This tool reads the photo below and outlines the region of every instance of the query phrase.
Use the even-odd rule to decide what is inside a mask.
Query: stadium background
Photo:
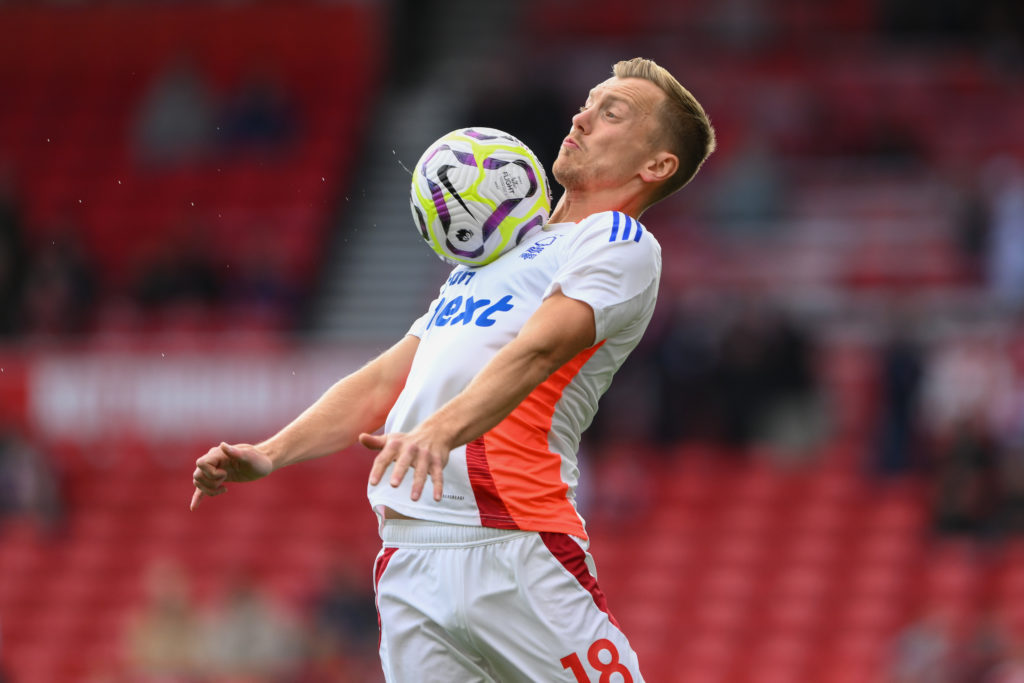
[[[548,164],[586,92],[620,58],[645,54],[665,64],[701,99],[719,131],[720,149],[688,190],[643,217],[663,245],[665,270],[657,319],[607,397],[584,446],[584,505],[603,587],[653,682],[791,683],[1010,681],[1024,678],[1024,362],[1020,312],[1024,283],[1024,15],[1018,2],[947,0],[652,0],[628,5],[606,0],[530,0],[518,3],[340,0],[336,2],[0,2],[0,662],[3,680],[21,683],[173,681],[378,681],[370,567],[379,540],[363,494],[368,454],[359,450],[290,469],[187,513],[192,462],[218,440],[258,440],[276,429],[336,379],[394,340],[429,300],[446,270],[416,239],[407,208],[408,167],[431,140],[460,125],[492,125],[520,135]]]

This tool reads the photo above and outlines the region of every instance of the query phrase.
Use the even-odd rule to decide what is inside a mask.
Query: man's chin
[[[573,189],[579,186],[583,178],[582,169],[570,165],[562,162],[561,158],[557,158],[553,164],[551,170],[551,174],[554,180],[565,189]]]

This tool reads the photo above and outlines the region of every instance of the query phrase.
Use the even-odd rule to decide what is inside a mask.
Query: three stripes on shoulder
[[[643,227],[639,222],[625,214],[620,212],[613,212],[612,225],[608,242],[627,241],[631,239],[635,242],[639,242],[643,233]]]

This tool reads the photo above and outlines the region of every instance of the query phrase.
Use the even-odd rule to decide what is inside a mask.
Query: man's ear
[[[643,181],[651,183],[656,183],[661,182],[671,177],[675,173],[679,166],[679,161],[676,155],[667,151],[663,151],[658,153],[647,161],[641,169],[640,174]]]

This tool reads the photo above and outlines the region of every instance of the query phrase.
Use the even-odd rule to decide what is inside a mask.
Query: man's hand
[[[359,436],[360,443],[370,449],[380,451],[374,460],[369,479],[370,485],[377,485],[381,480],[385,471],[390,464],[395,463],[390,479],[390,486],[395,487],[400,485],[410,467],[414,469],[411,493],[411,500],[416,501],[420,499],[428,473],[433,483],[433,497],[436,502],[441,500],[443,488],[443,469],[447,463],[451,448],[441,440],[427,436],[428,430],[422,426],[409,433],[396,433],[381,435],[375,435],[364,433]]]
[[[212,448],[195,462],[197,466],[193,475],[193,481],[196,489],[191,499],[190,510],[196,510],[203,496],[213,497],[226,492],[225,482],[249,482],[263,477],[273,472],[273,465],[269,457],[252,445],[246,444],[230,445],[222,442],[219,446]]]

